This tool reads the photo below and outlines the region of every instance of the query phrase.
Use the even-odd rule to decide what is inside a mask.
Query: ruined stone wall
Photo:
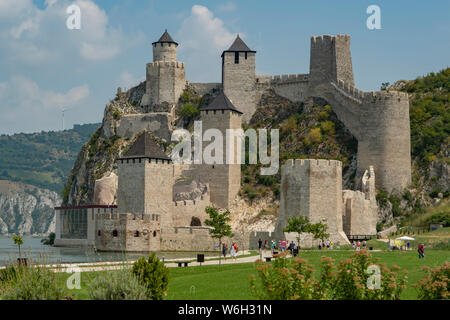
[[[239,64],[235,63],[235,52],[223,52],[222,71],[222,80],[224,92],[238,110],[243,112],[243,122],[248,122],[256,109],[255,91],[255,53],[251,52],[239,52]]]
[[[318,160],[309,159],[305,160],[287,160],[281,169],[281,181],[280,212],[275,231],[276,238],[285,238],[283,231],[290,217],[302,215],[308,217],[311,223],[321,222],[328,225],[328,231],[331,241],[342,244],[348,243],[348,240],[343,231],[342,212],[342,165],[340,161],[330,160]]]
[[[206,227],[174,227],[163,229],[161,235],[161,250],[168,251],[217,251],[217,248],[213,247],[218,244],[218,240],[212,238],[209,234],[210,228]]]
[[[344,190],[343,193],[343,222],[344,232],[348,235],[376,235],[377,213],[376,201],[374,203],[366,198],[366,194],[360,191]]]
[[[203,227],[204,221],[209,218],[205,211],[206,207],[210,206],[211,204],[209,196],[209,192],[200,198],[195,200],[191,200],[179,201],[173,202],[173,215],[172,213],[173,221],[173,226],[190,226],[191,221],[193,217],[199,218]]]

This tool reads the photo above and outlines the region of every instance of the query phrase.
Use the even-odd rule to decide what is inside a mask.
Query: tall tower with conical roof
[[[238,151],[239,145],[235,137],[230,130],[237,129],[241,129],[242,117],[242,112],[238,110],[222,91],[209,105],[201,108],[200,111],[202,123],[202,130],[205,136],[208,129],[219,130],[223,139],[222,144],[214,139],[213,144],[217,143],[222,148],[223,152],[220,156],[221,163],[205,163],[205,158],[209,153],[210,143],[203,141],[203,164],[201,167],[201,174],[202,180],[209,183],[210,193],[210,200],[216,206],[222,208],[229,208],[232,202],[238,193],[240,188],[241,178],[241,169],[238,157],[240,154]],[[217,156],[215,149],[212,156]],[[234,142],[230,144],[232,138]],[[231,158],[231,162],[226,160]]]
[[[248,122],[256,109],[255,84],[255,55],[256,51],[251,50],[238,35],[235,40],[228,50],[225,50],[222,54],[222,82],[224,92],[234,105],[238,109],[243,112],[243,121]]]
[[[146,91],[141,101],[141,105],[145,110],[152,111],[162,111],[171,112],[173,107],[177,103],[179,98],[186,86],[185,69],[184,63],[177,61],[177,57],[178,43],[174,41],[166,30],[158,41],[152,43],[153,51],[153,62],[147,64],[146,81]]]

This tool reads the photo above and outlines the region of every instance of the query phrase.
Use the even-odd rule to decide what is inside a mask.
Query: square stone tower
[[[176,104],[186,85],[185,70],[185,65],[181,62],[177,62],[177,55],[178,43],[175,42],[166,30],[157,42],[153,42],[153,62],[147,64],[146,81],[146,91],[141,102],[141,106],[145,107],[149,110],[156,111],[161,111],[160,105],[167,104],[165,111],[171,111],[171,107]]]
[[[302,160],[298,159],[294,161],[292,159],[285,162],[281,169],[281,184],[280,213],[275,230],[276,237],[284,238],[282,230],[286,227],[288,219],[294,216],[302,215],[308,218],[311,223],[321,222],[329,226],[327,231],[330,235],[330,240],[335,243],[348,244],[349,242],[343,230],[342,209],[342,162],[334,160],[322,160],[310,159]]]
[[[243,121],[248,122],[256,109],[255,68],[255,55],[256,51],[251,50],[238,35],[230,48],[222,53],[222,82],[224,92],[234,105],[235,107],[243,112]]]
[[[130,213],[135,214],[148,215],[157,214],[161,216],[161,225],[164,226],[170,223],[171,219],[169,207],[171,206],[173,199],[173,167],[171,159],[164,153],[149,134],[145,131],[137,139],[131,147],[130,150],[117,160],[118,172],[118,207],[117,212],[120,214],[126,214]]]
[[[208,106],[200,108],[203,133],[205,138],[205,134],[208,129],[216,129],[221,134],[223,142],[217,141],[211,141],[217,143],[217,146],[223,150],[223,154],[221,155],[222,163],[207,164],[203,163],[200,167],[201,176],[204,181],[209,183],[210,191],[210,200],[216,206],[222,208],[228,208],[238,193],[240,188],[241,178],[241,172],[240,163],[237,158],[238,152],[238,145],[236,139],[234,143],[234,148],[230,151],[234,154],[229,159],[234,159],[233,163],[227,164],[227,145],[226,140],[228,135],[227,129],[241,129],[241,122],[242,112],[236,108],[222,91]],[[203,141],[203,158],[209,147],[210,143]],[[213,156],[217,155],[214,152]]]

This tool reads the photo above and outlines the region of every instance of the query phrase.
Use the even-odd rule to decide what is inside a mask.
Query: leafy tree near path
[[[205,220],[205,224],[213,228],[210,231],[211,238],[218,239],[220,243],[219,248],[219,266],[221,263],[221,254],[220,250],[222,243],[222,239],[225,237],[232,237],[234,236],[231,230],[231,226],[228,224],[231,220],[230,216],[229,218],[230,213],[228,210],[223,213],[219,213],[215,208],[211,207],[206,207],[205,212],[209,215],[210,219]]]
[[[298,246],[299,248],[300,244],[300,234],[302,233],[306,233],[310,232],[311,225],[308,218],[304,216],[300,215],[299,217],[292,217],[288,219],[288,223],[286,227],[285,227],[283,231],[286,232],[296,232],[297,234],[296,241],[297,239]]]
[[[313,224],[310,223],[308,218],[304,216],[300,215],[299,217],[291,217],[288,221],[287,225],[283,231],[286,232],[296,232],[297,234],[296,239],[299,247],[300,245],[300,233],[312,233],[315,239],[319,239],[323,240],[329,237],[329,234],[326,232],[328,227],[325,223],[320,222]]]

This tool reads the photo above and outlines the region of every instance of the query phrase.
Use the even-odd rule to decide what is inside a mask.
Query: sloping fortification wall
[[[394,91],[362,92],[354,87],[353,74],[351,67],[350,47],[350,40],[348,36],[339,36],[334,37],[324,36],[311,38],[311,58],[309,80],[309,95],[324,98],[331,106],[338,117],[355,137],[358,141],[358,156],[357,179],[361,177],[365,169],[373,164],[377,177],[377,186],[388,191],[395,189],[400,190],[408,186],[411,180],[409,102],[407,94]]]
[[[256,75],[256,101],[259,101],[264,91],[268,89],[273,89],[277,94],[290,100],[294,102],[298,102],[303,101],[308,97],[308,74],[291,74],[287,75],[283,75],[267,76]]]

